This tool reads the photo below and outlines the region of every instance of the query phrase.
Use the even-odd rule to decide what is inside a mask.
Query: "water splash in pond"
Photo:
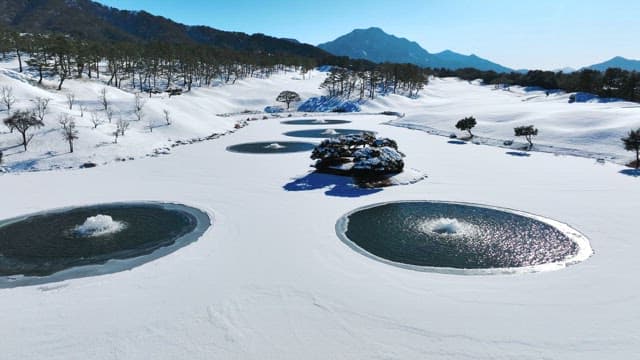
[[[420,230],[426,233],[433,233],[443,235],[457,236],[470,235],[475,231],[475,227],[468,223],[452,218],[437,218],[433,219],[427,220],[417,225]]]
[[[265,146],[266,149],[283,149],[287,147],[278,143],[272,143],[270,144]]]
[[[115,221],[110,215],[97,214],[99,215],[88,217],[83,224],[76,226],[73,230],[76,234],[82,237],[94,237],[117,233],[123,230],[126,225],[120,221]]]

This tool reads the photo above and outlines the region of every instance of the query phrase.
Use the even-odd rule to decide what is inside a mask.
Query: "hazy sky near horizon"
[[[96,0],[106,5],[129,10],[142,10],[190,25],[207,25],[221,30],[260,33],[278,37],[294,38],[314,45],[332,40],[357,28],[379,27],[388,33],[415,41],[431,53],[448,49],[465,54],[473,54],[515,69],[523,68],[552,70],[569,66],[576,68],[604,61],[616,56],[640,59],[640,1],[628,0],[411,0],[398,1],[382,0],[334,0],[312,1],[277,0]]]

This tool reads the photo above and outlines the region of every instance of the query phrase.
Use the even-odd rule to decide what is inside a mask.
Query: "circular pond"
[[[129,269],[170,253],[200,237],[211,224],[208,215],[197,209],[177,204],[143,202],[139,203],[114,203],[49,211],[0,221],[0,287],[20,286],[115,272]]]
[[[309,151],[313,149],[315,145],[311,143],[304,142],[282,141],[275,142],[274,140],[270,142],[259,142],[238,144],[227,147],[227,150],[232,152],[256,154],[270,154],[289,153]]]
[[[352,122],[347,120],[331,119],[297,119],[293,120],[283,121],[282,124],[293,125],[329,125],[346,124]]]
[[[292,131],[284,133],[284,135],[294,137],[320,138],[328,138],[337,137],[343,135],[351,135],[364,133],[368,133],[375,134],[375,132],[365,130],[353,129],[335,129],[327,128],[329,129],[324,129],[302,130]]]
[[[581,234],[567,225],[550,219],[518,211],[471,204],[428,201],[403,201],[378,204],[358,209],[342,217],[336,225],[337,234],[347,244],[356,250],[380,261],[415,270],[462,274],[495,274],[554,270],[587,259],[592,253],[588,240]]]

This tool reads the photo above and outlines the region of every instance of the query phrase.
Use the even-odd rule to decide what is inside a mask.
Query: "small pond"
[[[325,129],[318,129],[302,130],[292,131],[284,133],[284,135],[294,137],[319,138],[328,138],[337,137],[343,135],[351,135],[364,133],[368,133],[375,134],[375,132],[365,130],[357,129],[337,129],[327,128]]]
[[[253,154],[274,154],[289,153],[311,151],[316,145],[312,143],[288,141],[269,141],[267,142],[258,142],[237,144],[227,147],[227,150],[233,152]]]
[[[339,220],[336,229],[341,239],[353,248],[378,260],[416,270],[469,274],[484,274],[526,272],[558,269],[588,258],[592,253],[588,240],[578,232],[567,225],[550,219],[517,211],[471,204],[427,201],[401,201],[374,205],[353,211]]]
[[[283,121],[282,124],[293,125],[329,125],[346,124],[352,122],[347,120],[331,119],[297,119],[293,120]]]
[[[209,215],[197,209],[173,203],[136,202],[95,205],[48,211],[7,220],[0,221],[0,287],[18,286],[114,272],[128,269],[167,254],[199,238],[210,225]]]

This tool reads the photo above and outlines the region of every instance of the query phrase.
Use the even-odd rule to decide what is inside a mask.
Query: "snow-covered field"
[[[433,78],[424,90],[420,99],[414,101],[396,96],[390,96],[373,108],[379,108],[379,104],[395,107],[398,111],[406,113],[405,117],[393,122],[393,124],[447,135],[454,132],[459,136],[466,136],[466,132],[460,132],[454,127],[457,121],[468,116],[474,116],[477,120],[477,125],[472,132],[479,137],[476,141],[500,144],[505,140],[514,140],[523,144],[525,140],[514,137],[514,127],[525,125],[533,125],[539,129],[539,135],[533,139],[539,150],[550,152],[602,158],[620,163],[627,163],[633,159],[633,154],[625,151],[620,140],[629,130],[640,128],[640,104],[628,102],[596,103],[568,103],[570,94],[562,93],[553,93],[546,97],[545,91],[526,91],[522,87],[512,86],[509,91],[451,78]],[[371,111],[372,107],[364,107]]]
[[[310,189],[295,191],[288,185],[307,175],[311,161],[307,153],[252,155],[224,151],[227,146],[243,142],[298,140],[281,134],[301,127],[280,124],[280,118],[251,122],[249,126],[219,139],[174,148],[169,156],[114,163],[92,169],[0,174],[1,200],[0,219],[52,208],[117,201],[144,200],[179,202],[205,210],[214,218],[213,225],[198,241],[171,254],[128,271],[43,285],[0,290],[0,358],[12,359],[363,359],[632,359],[637,356],[640,339],[640,289],[637,285],[640,247],[636,234],[640,178],[615,163],[598,164],[592,159],[533,152],[528,156],[513,156],[503,148],[469,144],[450,144],[447,138],[385,124],[391,117],[358,114],[328,116],[354,122],[333,127],[368,129],[397,140],[408,167],[421,170],[430,177],[412,185],[357,191],[340,182],[316,182]],[[570,224],[588,237],[596,254],[584,262],[559,271],[503,276],[462,276],[411,271],[375,261],[352,250],[336,237],[335,223],[344,213],[369,204],[407,199],[462,201],[522,210]],[[129,132],[118,145],[137,140],[150,147],[171,137],[208,135],[188,128],[194,126],[208,132],[230,129],[236,120],[214,115],[270,105],[283,85],[311,96],[316,78],[306,81],[284,76],[268,80],[252,80],[233,86],[198,90],[189,95],[157,101],[152,110],[171,103],[177,118],[161,138],[160,133]],[[460,88],[462,92],[486,92],[485,101],[511,102],[516,96],[449,80],[436,80],[417,101],[391,96],[364,106],[365,111],[396,110],[407,114],[404,120],[430,113],[429,103],[455,101],[437,97],[437,89]],[[489,103],[479,110],[469,103],[468,112],[459,104],[450,104],[452,123],[462,116],[473,115],[479,119],[477,134],[489,127],[482,114],[491,114]],[[546,107],[574,106],[558,100],[535,99],[517,104],[539,103],[543,118]],[[539,143],[549,130],[539,123]],[[176,114],[183,112],[190,121],[180,124]],[[65,144],[56,138],[57,151],[64,152]],[[138,151],[137,145],[121,146],[125,151]],[[98,156],[113,157],[114,153],[94,151]],[[615,105],[579,104],[585,108]],[[445,124],[445,109],[436,114]],[[185,127],[184,133],[175,135],[171,130]],[[496,105],[495,114],[508,111]]]

